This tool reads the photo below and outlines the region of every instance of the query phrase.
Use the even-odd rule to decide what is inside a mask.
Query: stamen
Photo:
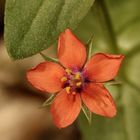
[[[74,78],[77,80],[80,80],[81,79],[81,75],[80,72],[78,72],[76,73]]]
[[[76,95],[76,92],[72,92],[73,95]]]
[[[64,70],[66,71],[69,76],[72,72],[72,70],[68,69]]]
[[[72,87],[68,86],[65,88],[67,93],[70,94],[70,90],[71,88]]]
[[[82,82],[77,82],[76,85],[78,87],[80,87],[82,84]]]
[[[61,82],[63,82],[67,81],[67,76],[66,78],[65,76],[61,78]]]

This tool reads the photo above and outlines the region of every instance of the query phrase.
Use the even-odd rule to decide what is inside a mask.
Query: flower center
[[[80,71],[76,70],[66,69],[65,72],[66,70],[66,75],[61,78],[61,82],[65,83],[64,84],[64,88],[65,88],[67,93],[70,94],[71,92],[74,96],[76,93],[80,93],[83,87],[85,79],[83,75]]]

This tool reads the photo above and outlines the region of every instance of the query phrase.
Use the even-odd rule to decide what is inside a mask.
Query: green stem
[[[99,20],[102,26],[104,26],[104,30],[107,34],[109,39],[109,43],[111,43],[110,45],[112,49],[113,53],[118,53],[120,52],[118,47],[117,40],[115,36],[116,36],[113,26],[109,13],[105,0],[97,0],[96,3],[97,4],[96,7],[92,7],[94,8],[98,8],[96,9],[98,10],[94,9],[98,12],[99,16]]]

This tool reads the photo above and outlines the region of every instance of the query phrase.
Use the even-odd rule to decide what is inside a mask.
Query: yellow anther
[[[70,88],[71,90],[70,86],[68,86],[65,88],[67,93],[69,94],[70,92]]]
[[[78,87],[82,85],[82,82],[78,82],[77,81],[76,86],[78,86]]]
[[[66,71],[68,75],[69,75],[73,72],[69,69],[64,70]]]
[[[67,76],[66,78],[65,76],[61,78],[61,82],[63,82],[67,81]]]
[[[75,93],[77,92],[72,92],[73,95],[77,94]]]
[[[77,80],[80,80],[81,76],[82,75],[78,72],[76,73],[74,78]]]

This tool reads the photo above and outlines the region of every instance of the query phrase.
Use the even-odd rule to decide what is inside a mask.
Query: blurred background
[[[42,103],[46,100],[47,96],[30,86],[26,80],[25,76],[27,69],[28,69],[44,60],[38,55],[21,60],[14,61],[9,58],[4,45],[4,8],[5,0],[0,0],[0,140],[103,140],[140,140],[140,66],[140,11],[139,13],[140,5],[140,0],[97,0],[87,15],[83,20],[75,31],[74,31],[81,40],[86,43],[92,33],[94,35],[93,52],[103,52],[119,54],[125,54],[125,60],[123,64],[117,80],[121,81],[122,85],[112,86],[106,85],[112,94],[117,104],[118,112],[117,116],[113,119],[109,119],[94,115],[93,116],[92,124],[90,127],[81,113],[81,117],[71,126],[67,128],[59,130],[53,125],[49,111],[47,108],[41,108]],[[54,55],[52,50],[49,49],[45,51],[50,55]]]

